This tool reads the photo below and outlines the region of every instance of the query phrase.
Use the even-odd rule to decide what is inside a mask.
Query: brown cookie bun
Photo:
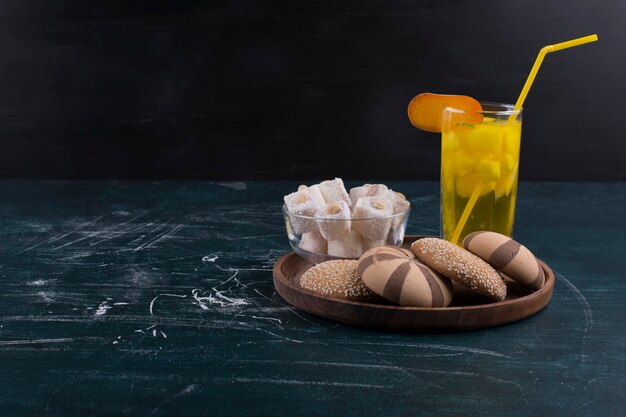
[[[416,256],[420,260],[443,275],[473,290],[490,298],[500,301],[504,300],[506,296],[506,284],[496,270],[476,255],[445,240],[436,238],[423,238],[414,242],[411,246],[411,250]]]
[[[416,259],[415,255],[409,250],[407,249],[401,248],[397,248],[401,251],[410,259]]]
[[[451,303],[453,296],[453,289],[450,281],[408,255],[405,250],[393,247],[386,246],[371,249],[367,251],[360,257],[358,269],[364,283],[374,292],[393,303],[405,306],[424,307],[446,307]]]
[[[358,272],[358,260],[332,260],[324,262],[312,267],[303,273],[300,279],[300,286],[306,289],[322,295],[329,296],[356,301],[370,301],[379,298],[363,282]]]
[[[377,253],[381,254],[386,253],[397,256],[402,256],[411,259],[416,259],[414,254],[410,250],[395,246],[389,245],[386,246],[382,246],[370,249],[370,253],[373,249],[377,249]]]
[[[545,277],[543,269],[533,254],[524,246],[512,239],[504,235],[498,233],[487,231],[481,231],[469,234],[463,241],[463,246],[468,250],[481,258],[512,279],[535,290],[539,289],[544,285]]]

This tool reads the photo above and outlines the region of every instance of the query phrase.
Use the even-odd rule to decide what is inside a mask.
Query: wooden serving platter
[[[546,281],[543,287],[535,292],[507,279],[507,296],[504,301],[496,302],[474,293],[455,283],[455,299],[449,307],[437,308],[406,307],[388,304],[379,304],[351,301],[338,298],[320,295],[300,287],[299,280],[302,274],[313,265],[293,252],[282,256],[275,264],[273,270],[274,285],[278,293],[290,304],[312,314],[344,323],[367,327],[399,331],[440,330],[452,330],[475,329],[500,325],[517,321],[529,317],[544,308],[551,299],[555,279],[553,271],[544,262],[538,261],[545,271]],[[419,236],[406,236],[403,246],[408,247]]]

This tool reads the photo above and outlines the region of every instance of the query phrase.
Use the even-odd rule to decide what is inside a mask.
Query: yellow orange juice
[[[449,108],[443,111],[441,161],[441,199],[442,231],[445,238],[460,246],[466,234],[476,231],[489,230],[511,236],[514,219],[518,176],[521,133],[521,111],[513,111],[513,106],[489,103],[483,103],[483,111],[478,113],[469,113]],[[480,186],[480,193],[456,241],[452,241],[460,219],[472,195]]]

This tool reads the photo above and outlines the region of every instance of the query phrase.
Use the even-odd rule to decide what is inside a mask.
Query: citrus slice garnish
[[[442,115],[443,111],[447,106],[467,113],[462,116],[462,121],[458,122],[469,126],[476,124],[480,124],[482,120],[482,107],[478,101],[471,97],[462,95],[448,95],[428,93],[422,93],[413,98],[408,105],[408,116],[412,124],[419,129],[431,132],[442,132]],[[461,114],[458,118],[461,119]]]

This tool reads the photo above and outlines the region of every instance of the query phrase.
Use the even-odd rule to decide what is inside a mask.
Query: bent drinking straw
[[[514,107],[513,112],[509,118],[509,123],[515,119],[525,100],[527,95],[546,54],[596,41],[598,40],[597,34],[591,35],[551,45],[544,46],[539,52],[527,79],[524,85],[517,101]],[[470,197],[453,233],[451,238],[451,242],[456,242],[459,238],[462,231],[476,202],[482,191],[484,184],[480,183],[475,189]]]

